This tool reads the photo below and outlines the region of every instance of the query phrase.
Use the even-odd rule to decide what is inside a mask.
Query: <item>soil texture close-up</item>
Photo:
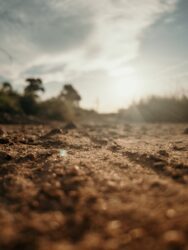
[[[138,250],[188,250],[188,133],[186,124],[131,124],[111,125],[107,124],[79,125],[69,124],[65,126],[58,124],[50,125],[0,125],[0,250]]]

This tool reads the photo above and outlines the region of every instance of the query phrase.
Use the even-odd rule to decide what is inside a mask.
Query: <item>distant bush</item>
[[[20,96],[20,105],[24,113],[24,114],[29,115],[37,115],[39,111],[39,106],[35,99],[31,96]]]
[[[126,110],[121,110],[119,113],[120,116],[127,120],[134,121],[157,122],[187,122],[188,120],[188,98],[187,96],[183,96],[180,98],[172,97],[168,97],[152,96],[147,99],[139,101],[139,102],[132,105]]]
[[[62,90],[57,97],[56,97],[42,101],[39,97],[39,92],[43,92],[45,91],[42,80],[38,78],[26,78],[27,85],[24,89],[24,93],[20,94],[13,90],[12,85],[7,82],[2,83],[0,87],[0,121],[4,122],[4,117],[8,117],[9,120],[16,115],[25,119],[25,117],[35,117],[38,119],[44,119],[42,118],[48,119],[66,121],[74,121],[79,112],[79,101],[82,99],[78,93],[71,84],[65,84]]]
[[[0,112],[3,113],[1,112],[12,114],[20,113],[21,111],[21,107],[20,109],[19,103],[17,99],[7,95],[1,95],[0,93]]]
[[[24,90],[23,94],[19,94],[13,89],[11,84],[7,82],[2,83],[0,87],[0,122],[3,121],[3,117],[12,117],[15,115],[22,117],[36,117],[38,120],[47,119],[65,121],[75,121],[75,119],[81,119],[86,120],[94,117],[99,118],[97,114],[90,111],[87,111],[79,108],[79,104],[81,97],[75,88],[70,84],[65,84],[61,92],[55,97],[42,101],[39,97],[39,92],[43,92],[45,91],[42,80],[38,78],[28,78],[26,80],[27,84]],[[179,98],[173,96],[169,97],[152,96],[133,104],[127,109],[120,110],[117,116],[115,116],[122,120],[141,122],[188,122],[188,98],[186,95]]]
[[[7,82],[5,82],[1,85],[0,90],[0,113],[16,114],[21,113],[22,113],[22,110],[19,101],[20,101],[19,97],[20,98],[19,94],[14,91],[13,90],[11,84]]]
[[[52,98],[40,103],[40,107],[39,110],[40,116],[50,119],[55,120],[69,121],[73,121],[75,118],[74,110],[73,107],[58,97],[54,98]]]
[[[20,96],[20,104],[24,113],[27,115],[37,115],[39,112],[39,99],[38,92],[40,91],[44,92],[45,90],[43,86],[42,80],[37,78],[38,79],[32,78],[28,78],[27,80],[26,78],[27,85],[24,90],[24,95],[22,96]]]
[[[65,84],[62,91],[61,92],[59,96],[63,101],[64,99],[64,102],[69,103],[69,106],[78,107],[79,105],[80,100],[81,102],[81,97],[71,84]]]

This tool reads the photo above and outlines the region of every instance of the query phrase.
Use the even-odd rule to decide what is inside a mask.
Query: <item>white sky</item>
[[[0,43],[0,80],[7,79],[15,83],[16,88],[21,89],[24,84],[23,79],[30,76],[42,77],[47,91],[45,96],[56,95],[65,81],[71,82],[81,94],[83,99],[82,106],[88,108],[97,108],[104,112],[110,112],[126,106],[138,98],[153,94],[172,94],[187,87],[186,81],[188,65],[188,55],[182,52],[188,39],[186,35],[179,37],[187,31],[187,19],[183,18],[187,14],[188,6],[184,0],[89,0],[0,0],[0,32],[1,36]]]

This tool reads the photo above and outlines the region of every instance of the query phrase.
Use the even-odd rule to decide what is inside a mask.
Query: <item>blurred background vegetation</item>
[[[45,100],[41,100],[40,93],[44,93],[45,91],[42,80],[39,78],[27,78],[23,94],[17,92],[9,82],[3,82],[0,86],[0,123],[19,123],[31,121],[39,121],[37,122],[51,120],[71,122],[79,120],[104,120],[104,117],[109,117],[119,122],[127,121],[134,122],[188,122],[188,98],[185,94],[180,97],[172,96],[168,97],[154,96],[141,100],[136,103],[134,103],[126,109],[122,109],[116,114],[109,114],[105,116],[101,114],[97,114],[94,110],[85,110],[80,107],[81,96],[74,87],[70,83],[64,84],[60,92],[57,96]]]
[[[188,98],[185,94],[180,97],[172,96],[166,97],[168,96],[152,96],[148,98],[140,100],[139,102],[135,103],[134,103],[127,109],[120,109],[118,115],[120,119],[124,119],[129,121],[142,122],[188,122]]]
[[[64,85],[62,90],[58,96],[42,101],[40,98],[39,93],[45,91],[42,80],[38,78],[27,78],[26,81],[26,85],[24,89],[23,94],[18,93],[12,86],[10,82],[3,82],[0,86],[0,122],[14,122],[15,117],[16,118],[28,120],[39,120],[43,119],[48,120],[73,121],[79,116],[80,110],[79,104],[81,100],[81,97],[71,84],[68,83]]]

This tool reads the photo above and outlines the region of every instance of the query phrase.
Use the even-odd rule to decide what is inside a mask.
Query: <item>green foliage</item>
[[[0,88],[0,113],[6,113],[13,114],[17,114],[22,112],[22,110],[19,103],[19,94],[18,94],[14,91],[13,90],[11,84],[7,82],[4,82]]]
[[[80,100],[81,102],[81,98],[79,94],[78,93],[71,84],[65,84],[63,90],[61,92],[59,97],[65,102],[69,104],[68,105],[75,107],[78,107],[79,105]]]
[[[39,112],[38,96],[38,92],[40,91],[44,92],[45,90],[43,86],[42,80],[37,78],[38,79],[33,78],[29,78],[25,81],[29,84],[25,87],[24,92],[24,96],[21,96],[20,99],[20,104],[24,113],[30,115],[37,115]]]
[[[73,121],[75,118],[77,108],[78,110],[79,101],[82,99],[78,93],[70,83],[64,86],[63,90],[57,97],[49,99],[45,101],[41,101],[39,97],[39,92],[43,92],[45,91],[42,80],[38,78],[28,78],[26,80],[27,84],[22,95],[14,91],[11,84],[7,82],[2,83],[0,89],[0,112],[1,116],[5,114],[12,116],[16,114],[21,115],[32,116],[43,119],[61,120],[68,121]]]
[[[8,94],[13,93],[12,85],[8,82],[4,82],[3,81],[2,86],[0,91],[3,93],[4,93]]]
[[[12,98],[11,96],[5,95],[0,94],[0,113],[7,113],[12,114],[21,113],[21,108],[19,104],[19,100],[16,98]]]
[[[42,80],[37,78],[28,78],[26,80],[27,84],[22,95],[17,93],[9,82],[2,83],[0,87],[0,119],[5,114],[9,114],[10,116],[17,115],[33,116],[37,118],[68,121],[74,121],[78,116],[83,117],[83,110],[79,108],[79,104],[81,97],[71,84],[65,84],[62,90],[58,96],[44,101],[41,101],[39,97],[39,92],[44,92]],[[132,104],[128,109],[120,111],[119,116],[120,118],[128,121],[163,122],[188,122],[188,96],[182,96],[181,98],[171,97],[162,97],[152,96],[147,99],[142,100],[137,103]],[[86,117],[88,117],[87,113]]]
[[[69,121],[73,121],[75,117],[74,114],[74,110],[72,106],[67,104],[66,102],[61,99],[62,98],[56,97],[58,98],[52,98],[41,103],[40,106],[40,115],[46,118],[54,120],[60,120]]]
[[[32,98],[34,97],[30,95],[27,96],[23,95],[25,96],[20,96],[20,105],[23,111],[26,115],[37,115],[38,113],[39,106],[35,99],[36,98]]]
[[[44,92],[45,90],[43,86],[43,83],[41,79],[37,78],[30,78],[26,79],[26,82],[28,82],[28,84],[25,88],[24,90],[25,96],[28,96],[29,95],[34,97],[35,98],[39,97],[38,96],[38,92],[40,91]]]

